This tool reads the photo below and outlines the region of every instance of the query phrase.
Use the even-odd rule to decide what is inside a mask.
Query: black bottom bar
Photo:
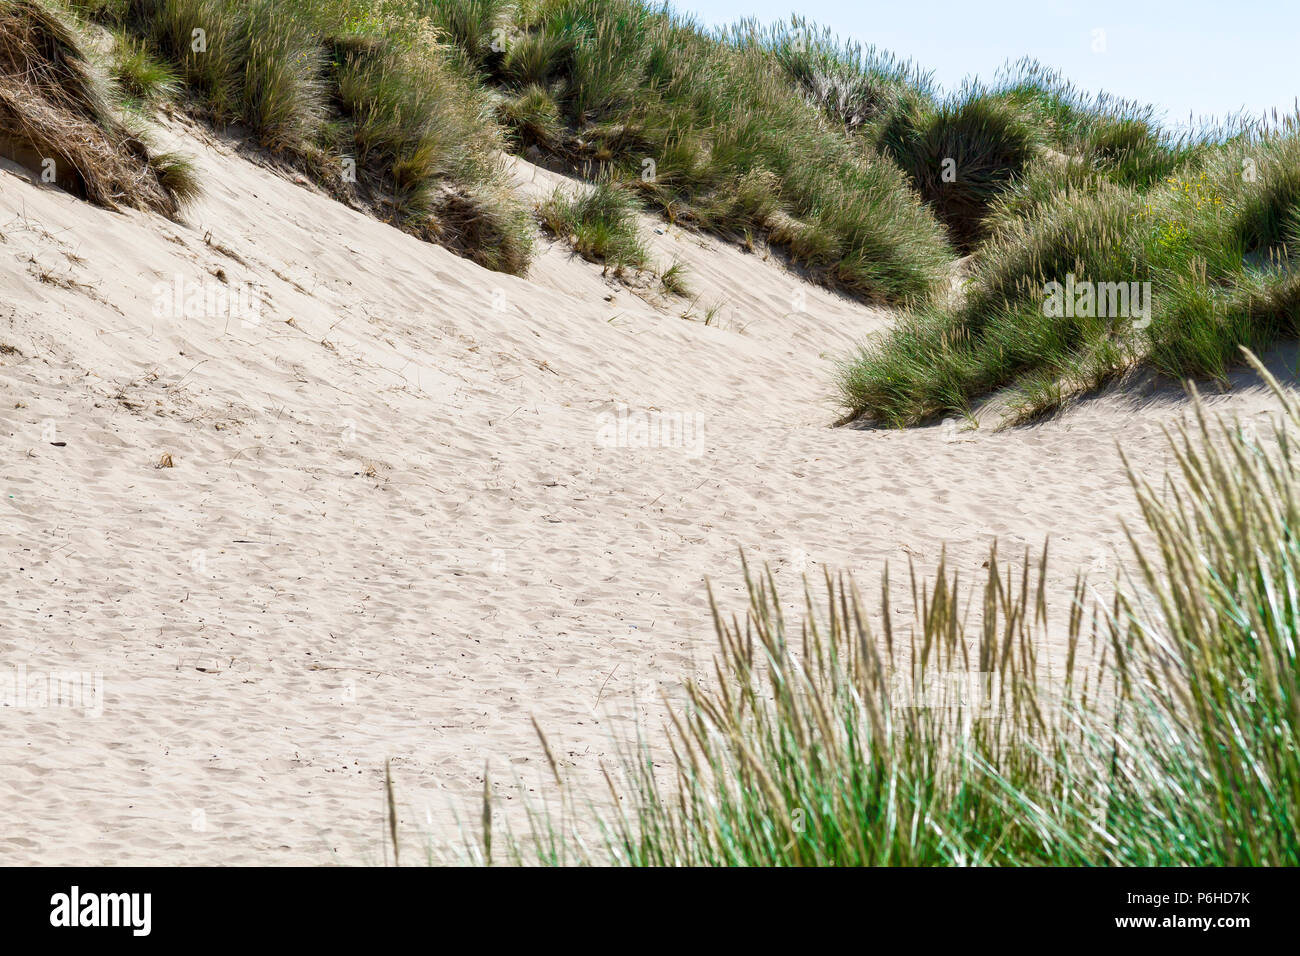
[[[553,942],[570,934],[609,947],[653,937],[697,944],[705,940],[770,942],[773,931],[789,931],[817,938],[850,930],[866,941],[911,938],[928,943],[1023,940],[1040,943],[1127,939],[1183,945],[1194,937],[1209,945],[1236,946],[1258,933],[1279,934],[1293,928],[1298,872],[1293,870],[915,870],[728,872],[698,870],[603,872],[572,870],[542,874],[536,870],[322,869],[57,869],[0,870],[0,918],[7,947],[33,936],[47,942],[74,935],[79,942],[199,939],[205,942],[375,943],[391,931],[427,933],[430,944],[480,934],[484,942],[513,937]]]

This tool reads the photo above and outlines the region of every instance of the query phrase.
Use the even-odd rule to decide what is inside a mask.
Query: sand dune
[[[453,832],[452,807],[470,805],[488,760],[499,778],[538,779],[542,761],[528,716],[535,716],[576,772],[593,771],[627,718],[707,664],[712,644],[704,576],[728,611],[744,609],[738,549],[772,566],[793,609],[801,573],[831,566],[873,583],[884,564],[932,569],[944,547],[962,574],[976,574],[993,538],[1014,554],[1051,540],[1054,591],[1064,597],[1078,567],[1112,574],[1123,520],[1137,515],[1115,446],[1121,440],[1139,469],[1159,476],[1167,460],[1160,429],[1186,411],[1175,395],[1097,399],[1041,426],[997,432],[945,425],[894,432],[829,429],[832,360],[891,316],[803,282],[777,261],[646,219],[656,259],[685,262],[697,300],[647,300],[552,244],[524,280],[492,273],[350,210],[241,157],[228,145],[176,125],[168,134],[196,156],[208,193],[183,226],[143,213],[108,213],[0,164],[0,432],[4,438],[0,676],[29,695],[0,711],[0,863],[361,863],[380,855],[384,758],[390,758],[403,796],[403,828],[444,837]],[[33,686],[51,672],[98,675],[103,689],[72,706],[40,706]],[[227,303],[245,282],[260,287],[258,314],[183,314],[193,291]],[[1214,405],[1260,425],[1270,402],[1245,380]],[[520,190],[540,197],[561,177],[513,159]]]

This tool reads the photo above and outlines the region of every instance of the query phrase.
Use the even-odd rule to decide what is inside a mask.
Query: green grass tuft
[[[664,292],[674,296],[688,298],[693,295],[687,280],[687,268],[684,263],[675,262],[664,271],[660,278],[660,283]]]
[[[539,208],[540,221],[550,233],[569,242],[576,252],[587,260],[602,263],[617,272],[629,267],[639,272],[648,266],[649,254],[641,237],[637,217],[641,208],[637,198],[624,186],[608,180],[576,192],[561,186]]]
[[[556,102],[549,92],[535,82],[522,89],[519,93],[504,97],[496,109],[503,124],[511,133],[515,146],[521,150],[536,145],[544,150],[553,148],[560,143],[563,133],[563,127]]]
[[[112,56],[112,75],[127,96],[147,105],[173,97],[179,88],[179,79],[173,70],[154,56],[144,42],[135,36],[120,33],[115,35]]]

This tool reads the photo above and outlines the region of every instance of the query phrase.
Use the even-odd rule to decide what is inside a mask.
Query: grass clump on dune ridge
[[[851,411],[888,424],[911,424],[948,411],[966,412],[977,399],[1004,389],[1019,418],[1044,413],[1143,364],[1172,377],[1203,376],[1224,380],[1242,345],[1257,350],[1300,332],[1295,263],[1300,205],[1300,128],[1294,116],[1271,128],[1249,129],[1217,143],[1199,143],[1173,172],[1150,185],[1079,160],[1053,169],[1037,168],[993,208],[991,233],[975,254],[963,302],[921,310],[901,321],[898,329],[844,362],[839,379],[842,403]],[[1146,308],[1123,314],[1054,313],[1049,304],[1048,283],[1145,285]]]
[[[899,302],[925,296],[950,265],[951,253],[942,229],[893,164],[848,140],[811,108],[774,59],[758,27],[744,23],[725,33],[709,34],[687,19],[633,0],[554,0],[513,8],[480,0],[429,0],[420,7],[461,46],[462,54],[500,96],[500,113],[522,142],[590,179],[611,178],[623,181],[672,221],[739,239],[764,238],[788,250],[813,278],[868,298]]]
[[[809,101],[832,121],[850,132],[863,132],[876,141],[901,115],[917,116],[935,106],[937,94],[932,75],[884,51],[852,41],[839,41],[827,28],[819,28],[797,14],[786,24],[773,25],[763,40],[780,66],[805,94]]]
[[[1008,68],[981,96],[1019,113],[1041,144],[995,192],[990,192],[962,297],[952,302],[932,301],[906,315],[892,332],[842,361],[838,379],[841,402],[851,414],[889,425],[915,424],[945,413],[967,414],[977,402],[1001,392],[1015,421],[1044,415],[1142,365],[1171,377],[1206,376],[1224,380],[1242,345],[1258,350],[1298,331],[1294,268],[1300,150],[1296,116],[1268,125],[1235,121],[1191,135],[1162,131],[1149,108],[1101,96],[1087,97],[1035,62],[1023,61]],[[1052,283],[1092,286],[1097,299],[1091,307],[1061,311],[1049,305]],[[1104,294],[1112,306],[1117,287],[1141,290],[1144,305],[1106,312],[1096,306]]]
[[[1056,72],[1031,59],[1022,59],[1000,70],[990,92],[1021,110],[1030,124],[1041,129],[1044,141],[1060,155],[1072,158],[1112,182],[1144,189],[1158,183],[1210,145],[1216,133],[1225,140],[1236,130],[1203,131],[1198,135],[1172,132],[1162,128],[1154,107],[1101,94],[1086,95]]]
[[[577,253],[590,261],[601,262],[618,273],[627,267],[640,271],[648,266],[649,254],[640,236],[636,216],[640,206],[635,196],[619,184],[606,181],[576,192],[560,186],[538,209],[543,226],[555,236],[567,240]]]
[[[972,251],[985,233],[984,220],[992,203],[1021,175],[1040,150],[1039,134],[1017,110],[1000,98],[975,88],[908,124],[897,123],[886,135],[881,146],[896,160],[924,199],[930,204],[961,250]]]
[[[552,747],[542,742],[562,795],[561,812],[532,811],[530,839],[496,836],[496,858],[515,862],[657,865],[1300,865],[1300,666],[1297,650],[1300,491],[1294,438],[1300,425],[1300,406],[1270,379],[1282,406],[1276,441],[1260,442],[1232,424],[1214,424],[1196,402],[1194,424],[1171,439],[1177,470],[1173,497],[1131,475],[1147,526],[1133,541],[1137,570],[1110,605],[1086,611],[1081,580],[1072,606],[1055,610],[1055,632],[1066,634],[1066,660],[1049,666],[1042,644],[1049,622],[1043,563],[1003,571],[994,552],[985,581],[973,592],[942,568],[929,588],[911,585],[918,616],[910,635],[891,623],[888,575],[881,586],[882,630],[874,631],[853,581],[827,579],[824,604],[809,595],[805,620],[797,627],[784,619],[771,577],[750,576],[750,606],[743,624],[714,613],[719,642],[715,680],[689,684],[687,702],[671,706],[666,755],[639,741],[610,783],[617,810],[603,810],[566,786]],[[478,843],[469,852],[490,861],[493,850]]]
[[[352,0],[72,0],[87,15],[144,44],[144,51],[176,74],[191,106],[213,122],[245,126],[259,145],[312,176],[338,198],[349,201],[402,228],[496,270],[522,274],[531,260],[534,228],[527,209],[511,195],[500,160],[503,132],[491,118],[487,94],[465,69],[458,51],[444,43],[418,0],[393,0],[381,4]]]
[[[148,209],[172,216],[198,193],[191,166],[180,156],[152,152],[140,123],[129,116],[124,99],[93,53],[93,48],[66,9],[46,0],[0,0],[0,143],[0,153],[40,172],[52,170],[56,182],[100,205]]]
[[[906,173],[912,185],[947,228],[956,246],[968,252],[983,233],[982,221],[992,201],[1020,175],[1042,146],[1041,123],[1031,122],[1025,111],[1001,96],[974,84],[952,97],[940,99],[929,74],[880,50],[840,41],[797,16],[787,25],[772,27],[764,41],[779,64],[813,104],[849,134],[892,159]]]

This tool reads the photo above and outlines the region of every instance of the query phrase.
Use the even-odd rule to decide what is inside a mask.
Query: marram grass
[[[649,253],[640,235],[637,214],[641,207],[635,195],[615,182],[602,181],[576,193],[565,187],[558,187],[546,201],[540,204],[538,211],[543,227],[553,235],[568,242],[577,254],[590,261],[602,263],[617,273],[627,268],[642,270],[649,265]]]
[[[1272,436],[1213,419],[1193,396],[1193,424],[1169,436],[1178,470],[1163,491],[1130,473],[1146,524],[1132,533],[1135,570],[1106,605],[1095,604],[1081,579],[1068,606],[1049,609],[1045,595],[1045,557],[1008,569],[993,551],[984,580],[971,586],[941,566],[932,585],[909,582],[917,617],[906,633],[891,618],[889,576],[880,585],[881,626],[869,625],[868,603],[850,578],[826,578],[818,598],[809,587],[802,623],[785,620],[770,575],[749,572],[749,609],[744,621],[728,620],[714,607],[718,646],[714,678],[690,683],[686,702],[672,703],[662,740],[642,728],[607,774],[608,795],[577,793],[543,734],[542,744],[556,784],[547,809],[532,808],[526,835],[505,830],[486,788],[482,816],[492,842],[473,839],[468,856],[478,862],[556,865],[1294,865],[1300,862],[1300,694],[1296,644],[1300,602],[1300,481],[1296,446],[1300,404],[1254,363],[1278,395],[1279,420]]]
[[[690,18],[641,0],[549,0],[511,5],[489,0],[428,0],[420,6],[497,96],[498,114],[511,131],[513,143],[590,180],[608,178],[624,182],[670,221],[740,241],[763,239],[787,251],[812,279],[869,299],[898,303],[924,298],[949,269],[953,255],[943,228],[894,164],[831,126],[778,61],[775,36],[748,22],[725,30],[707,31]]]
[[[1269,127],[1252,127],[1220,142],[1196,144],[1166,175],[1166,153],[1140,160],[1155,177],[1148,183],[1134,173],[1121,176],[1087,153],[1039,158],[991,204],[988,234],[977,247],[959,301],[913,309],[893,330],[843,359],[837,379],[841,402],[850,413],[887,425],[908,425],[949,413],[963,414],[994,393],[1003,392],[1019,419],[1050,412],[1141,365],[1168,376],[1225,379],[1242,346],[1258,351],[1298,335],[1300,321],[1300,116],[1290,116]],[[1145,314],[1058,315],[1046,308],[1048,284],[1068,282],[1099,287],[1136,283],[1145,289]],[[1130,165],[1146,154],[1141,142],[1119,150],[1117,162]]]
[[[52,173],[56,183],[98,205],[152,210],[173,217],[197,195],[198,185],[191,168],[180,156],[160,154],[151,147],[151,137],[133,108],[133,96],[160,92],[169,82],[167,74],[142,55],[125,55],[113,63],[104,62],[89,31],[62,5],[52,0],[0,0],[0,154],[43,174]]]
[[[411,0],[68,0],[60,6],[112,28],[119,38],[118,76],[136,99],[146,101],[169,95],[213,124],[236,125],[251,141],[313,178],[330,193],[424,239],[433,241],[490,269],[523,275],[531,262],[535,229],[526,206],[512,194],[501,160],[504,132],[493,117],[490,99],[448,35],[435,28],[426,3]]]

